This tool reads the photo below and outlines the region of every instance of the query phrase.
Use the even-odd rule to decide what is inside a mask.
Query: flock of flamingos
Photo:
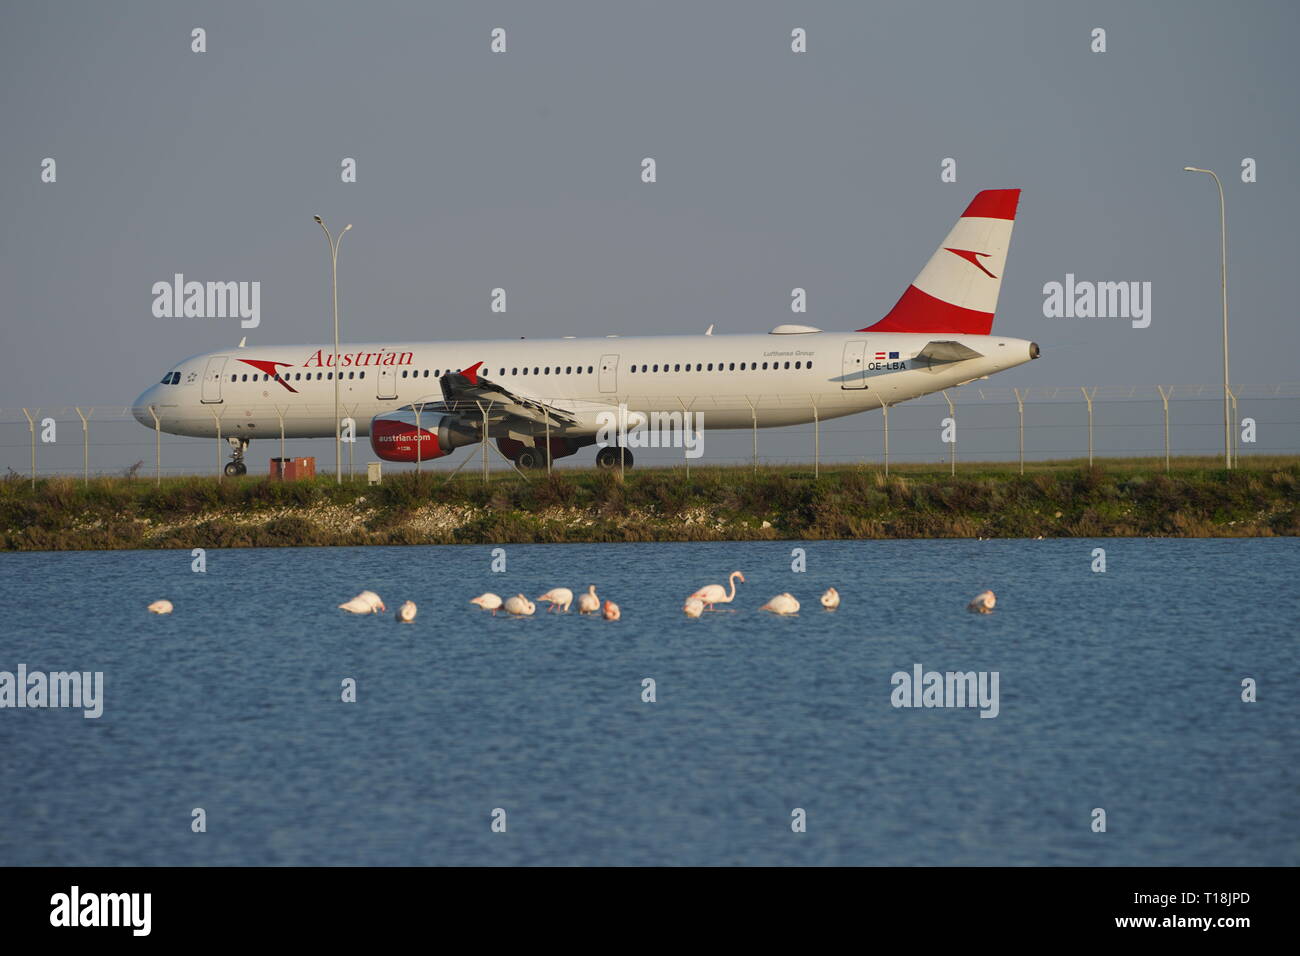
[[[746,582],[742,571],[733,571],[728,580],[729,589],[717,584],[706,585],[686,598],[682,608],[683,613],[690,618],[699,618],[706,611],[715,611],[715,605],[732,603],[736,596],[736,581]],[[503,599],[495,593],[486,592],[469,601],[494,615],[499,610],[516,617],[526,617],[535,614],[536,604],[521,593]],[[600,601],[594,584],[576,597],[579,614],[601,614],[605,620],[616,621],[622,616],[619,606],[611,600]],[[362,615],[388,612],[385,604],[375,592],[367,590],[337,607],[350,613]],[[556,587],[539,596],[535,601],[548,603],[550,612],[568,613],[575,594],[568,588]],[[771,598],[760,610],[783,616],[798,614],[801,603],[788,591]],[[986,614],[991,613],[997,601],[992,590],[985,590],[973,598],[966,607],[969,611]],[[399,622],[409,623],[415,620],[418,606],[408,599],[397,610],[395,616]],[[820,603],[829,612],[840,607],[841,599],[837,590],[831,586],[820,596]],[[171,601],[160,599],[148,605],[147,611],[158,614],[170,614],[174,609]]]
[[[689,618],[699,618],[704,612],[716,610],[715,605],[732,603],[736,597],[736,581],[746,582],[742,571],[735,571],[729,576],[727,589],[719,584],[706,585],[687,597],[681,610]],[[491,591],[470,599],[472,603],[494,615],[499,610],[516,617],[526,617],[535,614],[536,603],[521,593],[503,599]],[[577,609],[580,614],[601,614],[605,620],[616,621],[622,616],[619,606],[611,600],[600,600],[595,585],[590,585],[585,593],[577,594]],[[385,613],[387,609],[378,595],[371,591],[364,591],[338,607],[343,610],[355,614]],[[556,587],[537,597],[535,601],[547,603],[549,612],[567,613],[574,602],[574,592],[568,588]],[[784,592],[771,598],[760,610],[783,616],[798,614],[801,604],[791,593]],[[996,602],[994,592],[987,590],[977,595],[967,606],[968,611],[991,614]],[[837,590],[831,586],[820,596],[820,603],[829,612],[840,607],[841,599]],[[412,622],[418,612],[415,603],[408,600],[403,603],[396,613],[397,621]]]
[[[732,603],[736,596],[736,581],[745,582],[743,572],[733,571],[728,580],[729,589],[717,584],[706,585],[686,598],[681,611],[691,618],[699,618],[706,611],[715,611],[715,605]],[[470,602],[495,615],[498,609],[518,618],[535,614],[536,604],[521,593],[503,599],[495,593],[487,592],[474,598]],[[611,600],[600,601],[594,584],[576,597],[579,614],[601,614],[605,620],[617,621],[622,616],[619,606]],[[350,613],[362,615],[388,612],[385,604],[375,592],[367,590],[337,607]],[[539,596],[535,601],[548,603],[550,612],[567,613],[574,600],[574,593],[568,588],[556,587]],[[798,614],[801,606],[799,601],[787,591],[771,598],[760,610],[783,616]],[[997,599],[991,590],[985,590],[973,598],[966,607],[969,611],[986,614],[992,613]],[[418,606],[408,599],[397,610],[395,616],[399,622],[409,623],[415,620]],[[820,604],[829,612],[840,607],[841,599],[837,590],[831,586],[820,597]],[[160,599],[147,606],[150,613],[169,614],[174,610],[171,601]]]

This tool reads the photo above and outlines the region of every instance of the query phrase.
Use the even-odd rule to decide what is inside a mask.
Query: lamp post
[[[1221,218],[1221,277],[1223,320],[1223,363],[1225,464],[1228,469],[1232,469],[1231,440],[1231,420],[1229,410],[1230,393],[1229,388],[1228,317],[1228,311],[1226,287],[1226,218],[1223,187],[1219,178],[1212,170],[1195,167],[1185,166],[1184,171],[1209,174],[1215,181],[1219,191]]]
[[[338,249],[344,234],[352,228],[351,224],[346,225],[335,240],[319,215],[313,218],[320,225],[326,236],[331,250],[334,348],[333,353],[334,412],[336,447],[336,483],[341,484],[341,427],[339,413],[339,385],[340,379],[339,356],[339,334],[337,280],[337,265]]]

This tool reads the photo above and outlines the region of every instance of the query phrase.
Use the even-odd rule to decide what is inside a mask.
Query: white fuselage
[[[354,419],[358,436],[368,434],[371,417],[414,402],[442,400],[438,376],[482,363],[479,375],[515,393],[571,411],[578,425],[554,427],[553,434],[590,435],[598,429],[597,413],[622,405],[644,413],[688,410],[702,414],[704,428],[770,427],[801,424],[895,404],[1012,368],[1036,357],[1037,347],[1027,340],[989,335],[807,331],[791,333],[498,340],[339,346],[339,416]],[[332,344],[241,348],[195,356],[176,365],[161,382],[145,391],[135,403],[134,416],[144,425],[182,436],[240,438],[327,437],[335,434]],[[958,342],[981,353],[979,358],[942,362],[916,357],[929,342]]]

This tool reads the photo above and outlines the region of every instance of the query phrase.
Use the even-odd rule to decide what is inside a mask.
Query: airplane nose
[[[155,423],[149,409],[151,405],[156,407],[158,403],[158,390],[159,386],[155,385],[145,390],[134,402],[132,408],[133,417],[141,424],[150,428],[155,428]]]
[[[1040,354],[1040,346],[1035,342],[1031,342],[1029,348],[1029,353],[1031,360],[1039,358]]]

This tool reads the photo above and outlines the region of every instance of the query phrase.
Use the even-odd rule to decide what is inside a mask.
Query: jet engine
[[[418,415],[412,406],[405,406],[376,416],[371,420],[370,441],[372,449],[382,459],[395,462],[411,462],[432,460],[450,454],[454,449],[480,441],[480,429],[455,415],[429,410]]]

